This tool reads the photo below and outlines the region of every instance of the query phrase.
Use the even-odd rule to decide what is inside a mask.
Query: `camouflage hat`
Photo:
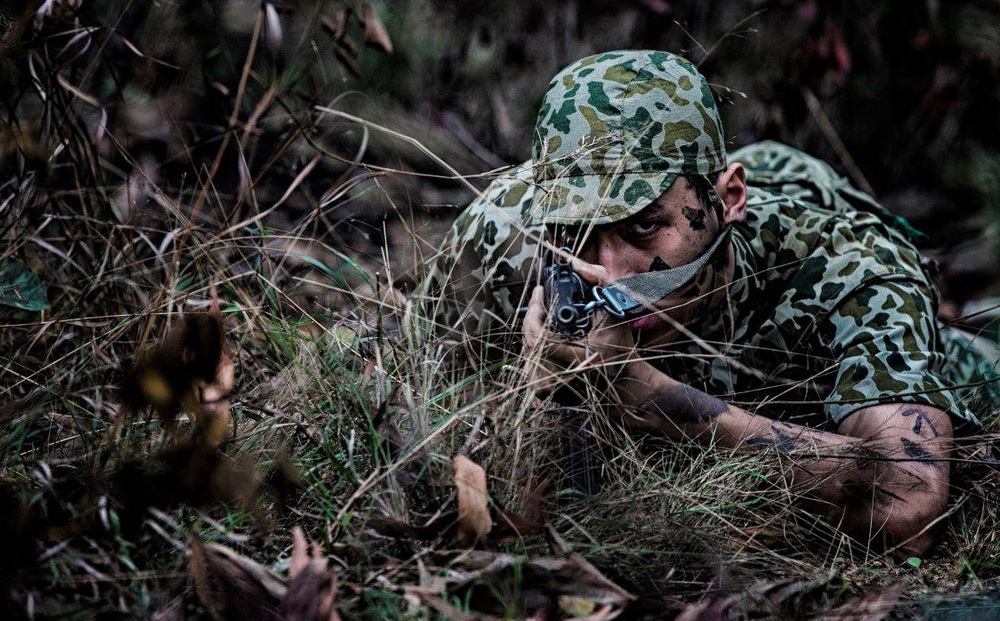
[[[589,56],[568,66],[553,78],[542,104],[535,126],[533,149],[535,192],[527,220],[531,223],[610,223],[637,213],[665,192],[679,175],[704,175],[726,168],[722,128],[713,96],[704,78],[690,62],[670,53],[658,51],[618,51]]]

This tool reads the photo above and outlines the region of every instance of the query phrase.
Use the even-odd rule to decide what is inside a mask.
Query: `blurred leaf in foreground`
[[[23,263],[15,259],[0,259],[0,303],[29,311],[41,311],[50,308],[45,287],[41,280]]]
[[[176,416],[183,409],[194,416],[197,424],[193,434],[195,439],[209,446],[218,446],[228,434],[230,418],[228,397],[235,383],[235,371],[233,355],[226,342],[225,333],[217,307],[213,304],[213,311],[206,313],[198,313],[186,316],[170,331],[159,346],[140,358],[127,372],[122,388],[122,399],[133,411],[151,405],[163,421],[166,430],[172,435],[176,427]]]

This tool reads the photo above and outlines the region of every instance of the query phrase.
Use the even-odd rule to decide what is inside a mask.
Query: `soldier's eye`
[[[626,229],[628,235],[635,237],[643,237],[653,234],[660,226],[660,224],[655,222],[636,222],[628,225]]]

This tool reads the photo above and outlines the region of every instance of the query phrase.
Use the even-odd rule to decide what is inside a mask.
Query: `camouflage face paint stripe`
[[[652,271],[623,278],[616,281],[610,285],[624,291],[641,304],[651,305],[659,301],[683,286],[693,278],[709,261],[722,245],[728,243],[731,230],[731,226],[727,225],[711,245],[697,258],[693,261],[684,265],[666,270]]]

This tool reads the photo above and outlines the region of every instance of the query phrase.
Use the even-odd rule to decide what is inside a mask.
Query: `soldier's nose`
[[[601,243],[598,249],[598,253],[597,262],[604,271],[605,278],[610,282],[626,276],[630,274],[628,263],[619,248],[613,244],[609,243]]]

